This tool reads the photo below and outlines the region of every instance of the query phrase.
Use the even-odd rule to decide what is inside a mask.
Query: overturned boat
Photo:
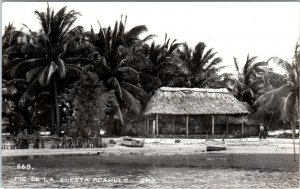
[[[123,140],[120,145],[122,146],[131,147],[142,147],[144,146],[144,142],[130,138],[131,137],[124,137]]]
[[[226,146],[225,141],[207,141],[206,144],[206,150],[209,151],[217,151],[226,150]]]

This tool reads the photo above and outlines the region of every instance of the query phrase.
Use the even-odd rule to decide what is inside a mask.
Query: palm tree
[[[241,101],[247,102],[248,104],[252,105],[256,97],[256,95],[259,91],[261,88],[267,89],[270,85],[267,81],[265,77],[265,74],[269,71],[266,66],[269,64],[266,62],[256,62],[254,61],[258,58],[256,57],[252,57],[250,58],[248,53],[247,57],[246,62],[241,71],[239,65],[239,64],[236,58],[234,56],[234,63],[237,74],[237,79],[232,78],[231,85],[231,90],[235,97],[236,97]]]
[[[145,92],[144,92],[139,83],[139,71],[146,57],[142,53],[141,48],[142,44],[153,37],[153,35],[149,35],[144,39],[139,39],[139,36],[147,30],[146,26],[142,25],[136,26],[129,30],[125,31],[127,17],[124,23],[121,16],[120,22],[116,21],[115,25],[112,30],[110,26],[107,28],[103,28],[99,22],[100,30],[98,34],[94,34],[93,28],[89,33],[88,38],[88,42],[85,43],[86,48],[82,48],[84,52],[88,52],[88,55],[93,54],[89,58],[95,61],[90,65],[89,69],[94,69],[102,82],[103,80],[107,90],[115,89],[116,96],[122,107],[136,114],[141,113],[141,105],[140,101]]]
[[[220,57],[214,57],[218,53],[213,51],[213,49],[210,49],[205,52],[206,44],[200,41],[193,50],[189,48],[187,44],[184,44],[184,48],[180,52],[180,56],[185,64],[186,74],[186,87],[214,88],[218,88],[222,86],[225,75],[217,73],[225,67],[223,66],[216,67],[223,61]]]
[[[2,37],[2,97],[3,109],[4,107],[3,116],[4,119],[8,118],[9,121],[7,125],[9,129],[13,134],[18,134],[19,129],[26,129],[30,132],[31,131],[30,116],[31,112],[20,109],[17,105],[20,98],[28,86],[28,82],[24,79],[16,78],[12,77],[11,72],[13,67],[21,61],[24,57],[22,54],[22,49],[26,35],[24,32],[18,30],[14,27],[13,23],[9,23],[6,27],[5,25],[4,33]]]
[[[26,92],[24,93],[19,102],[19,106],[23,108],[27,106],[28,101],[34,99],[34,94],[40,90],[44,90],[50,88],[53,98],[53,103],[52,107],[55,114],[56,127],[60,127],[60,117],[58,105],[58,86],[60,81],[64,79],[69,72],[80,72],[80,68],[70,63],[70,64],[65,63],[64,58],[65,58],[64,51],[67,45],[75,40],[77,35],[82,32],[82,27],[77,26],[71,29],[73,25],[80,13],[76,12],[73,10],[66,12],[66,7],[64,7],[55,14],[48,4],[46,12],[34,11],[40,21],[41,25],[41,30],[37,33],[32,31],[25,25],[29,30],[28,40],[24,47],[24,53],[29,56],[25,56],[25,60],[17,64],[14,70],[14,77],[19,77],[21,78],[26,76],[26,79],[30,84]]]
[[[123,22],[122,17],[120,21],[116,21],[115,25],[113,29],[109,26],[108,28],[103,28],[99,22],[100,29],[98,34],[95,34],[92,27],[90,32],[86,32],[82,43],[78,48],[79,51],[77,57],[65,59],[68,62],[77,62],[82,65],[87,65],[82,69],[93,71],[97,73],[99,80],[103,82],[107,91],[115,90],[115,94],[123,113],[127,113],[127,118],[131,115],[137,115],[141,113],[142,103],[146,94],[144,90],[141,87],[140,82],[139,71],[143,65],[146,58],[142,52],[142,44],[154,36],[150,35],[143,39],[138,38],[140,35],[148,30],[145,25],[136,26],[127,31],[125,31],[127,16]]]
[[[22,42],[24,38],[27,35],[23,32],[18,30],[17,31],[12,22],[7,24],[9,25],[5,26],[4,33],[2,37],[2,78],[8,80],[12,79],[11,76],[10,72],[13,66],[20,62],[22,55],[22,46],[24,43]]]
[[[150,46],[146,43],[143,47],[143,52],[146,56],[145,65],[142,70],[140,74],[141,83],[143,87],[148,93],[152,93],[158,88],[162,86],[173,86],[180,85],[181,82],[182,84],[184,79],[183,77],[184,73],[182,69],[182,63],[180,59],[179,55],[177,51],[182,44],[180,43],[176,43],[176,39],[171,42],[166,33],[164,43],[160,45],[156,45],[154,41]]]
[[[255,101],[254,106],[258,108],[258,111],[265,113],[269,113],[273,114],[279,112],[280,120],[289,122],[293,131],[294,157],[295,155],[295,140],[294,142],[296,123],[299,122],[299,86],[300,68],[299,63],[300,65],[300,45],[299,40],[295,49],[294,60],[290,63],[278,57],[273,57],[268,60],[268,62],[272,61],[275,64],[281,67],[286,71],[287,75],[287,83],[280,87],[270,91],[263,94]]]

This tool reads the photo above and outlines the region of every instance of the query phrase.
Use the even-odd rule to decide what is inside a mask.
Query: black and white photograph
[[[2,27],[2,79],[1,188],[120,188],[124,189],[149,188],[170,189],[189,188],[193,189],[206,188],[299,188],[299,131],[300,32],[300,5],[298,1],[284,2],[108,2],[63,1],[14,2],[6,1],[2,3],[1,19]]]

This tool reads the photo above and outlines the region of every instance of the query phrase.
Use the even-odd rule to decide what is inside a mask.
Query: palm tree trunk
[[[32,129],[32,125],[30,117],[30,115],[29,111],[26,111],[20,110],[20,112],[24,117],[26,123],[26,127],[27,127],[29,133],[32,134],[33,133]]]
[[[54,98],[54,105],[55,109],[56,123],[56,131],[58,131],[58,135],[60,135],[61,131],[60,123],[60,119],[59,108],[58,103],[57,88],[57,84],[55,78],[53,82]]]
[[[291,126],[293,139],[293,143],[294,153],[294,160],[296,163],[296,159],[295,146],[295,127],[292,120],[291,122],[290,120]]]
[[[271,121],[272,121],[274,114],[273,112],[271,115],[271,117],[268,123],[267,129],[269,130]]]
[[[55,132],[55,109],[53,105],[51,107],[51,134],[54,134]],[[55,104],[54,101],[54,94],[52,97],[53,101],[52,99],[53,104]]]

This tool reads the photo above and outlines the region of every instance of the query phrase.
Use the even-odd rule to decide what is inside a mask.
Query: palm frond
[[[292,92],[293,88],[294,87],[289,84],[287,84],[281,87],[265,93],[260,96],[254,103],[253,106],[256,107],[263,107],[268,110],[273,111],[277,108],[279,107],[281,100],[282,97],[286,97]]]
[[[238,61],[237,58],[234,57],[234,62],[235,68],[238,74],[238,78],[239,77],[241,76],[240,69],[238,65]]]
[[[121,87],[122,92],[123,100],[128,105],[128,109],[132,112],[137,115],[141,113],[141,105],[140,101],[135,98],[133,98],[135,97],[126,90],[122,88]]]
[[[121,87],[118,80],[114,77],[112,77],[108,79],[107,82],[110,86],[110,88],[115,90],[117,95],[117,98],[121,99],[122,101],[123,97],[122,89]]]
[[[243,71],[244,71],[244,75],[246,75],[246,74],[251,67],[252,67],[254,62],[257,58],[256,56],[254,57],[249,58],[249,53],[247,56],[246,63],[245,63]]]
[[[296,108],[295,109],[296,103],[296,99],[297,97],[295,92],[290,92],[287,97],[282,97],[281,103],[279,107],[280,111],[281,120],[286,121],[291,121],[295,120],[293,116],[294,116],[296,112],[294,111],[298,111],[296,106]],[[296,115],[298,115],[297,113]],[[298,119],[297,117],[296,119]]]
[[[222,62],[222,58],[218,58],[220,57],[213,59],[208,65],[205,69],[205,70],[209,70],[213,68]],[[224,66],[223,68],[225,68]]]
[[[56,63],[52,61],[50,65],[44,68],[44,69],[41,73],[38,79],[39,83],[41,87],[45,87],[49,85],[53,75],[56,71],[58,68],[59,67],[55,64]]]
[[[175,77],[168,81],[167,86],[172,87],[181,87],[186,86],[186,78],[184,77]]]
[[[201,42],[199,42],[195,47],[193,53],[193,60],[198,63],[201,61],[199,60],[202,60],[204,50],[206,46],[205,43]]]
[[[43,71],[45,67],[43,66],[39,66],[41,67],[37,67],[32,69],[26,73],[26,81],[30,83],[39,76],[39,74]]]
[[[273,61],[273,63],[283,68],[285,71],[290,72],[293,70],[293,66],[288,62],[278,57],[272,57],[268,59],[267,62],[270,63],[268,62]]]
[[[260,73],[265,73],[265,70],[264,69],[260,69],[263,67],[268,65],[268,63],[266,62],[258,62],[251,65],[252,66],[247,67],[247,70],[244,70],[244,78],[245,82],[249,84],[251,83],[250,80],[251,75]]]
[[[66,75],[70,76],[70,75],[74,76],[74,75],[78,78],[80,78],[81,74],[82,76],[82,71],[83,71],[81,67],[74,65],[70,64],[72,65],[68,65],[67,63],[66,68]]]
[[[132,84],[128,82],[123,81],[123,82],[120,83],[122,88],[126,90],[131,93],[134,97],[140,100],[146,95],[146,92],[141,88],[136,85]]]
[[[70,57],[72,58],[68,58],[64,59],[65,63],[69,64],[78,65],[76,64],[85,65],[93,65],[95,68],[96,72],[100,75],[102,74],[102,72],[100,68],[99,69],[100,65],[98,63],[91,59],[87,58],[75,57]]]
[[[182,46],[182,43],[175,43],[173,44],[172,42],[172,46],[171,44],[168,51],[168,54],[172,54],[174,52],[181,46]]]
[[[29,81],[28,83],[25,79],[15,79],[17,78],[10,80],[6,82],[6,86],[11,86],[9,85],[17,86],[17,89],[19,85],[23,85],[24,86],[28,85]]]
[[[297,77],[300,77],[298,76],[297,76],[296,69],[293,68],[295,68],[294,66],[296,65],[291,64],[288,62],[278,57],[271,57],[267,62],[271,61],[272,60],[274,64],[280,66],[282,68],[288,73],[289,77],[289,78],[294,84],[297,83]]]
[[[28,87],[27,89],[20,98],[19,102],[18,103],[18,107],[21,109],[25,109],[28,103],[28,101],[33,99],[34,97],[34,93],[39,90],[39,85],[38,78],[36,78]]]
[[[202,59],[202,64],[204,64],[204,65],[217,54],[217,52],[213,52],[213,49],[209,49],[204,55]]]
[[[61,46],[65,44],[69,41],[73,39],[75,37],[84,35],[83,34],[83,27],[81,26],[77,26],[75,27],[71,30],[69,31],[65,31],[58,40],[59,40],[59,42],[57,46]]]
[[[112,51],[117,47],[117,39],[118,27],[118,23],[116,20],[115,25],[112,33],[111,40],[111,44],[110,44]]]
[[[144,43],[154,38],[155,37],[157,37],[157,35],[150,35],[146,36],[143,40],[142,38],[141,42]]]
[[[120,74],[123,76],[121,77],[127,77],[127,76],[134,79],[135,81],[139,81],[139,72],[133,68],[128,66],[124,67],[117,68],[115,72],[112,73],[117,75]]]
[[[34,58],[36,59],[32,59],[26,60],[20,63],[16,66],[14,68],[12,72],[12,76],[15,77],[16,77],[21,74],[25,74],[30,70],[36,67],[45,66],[47,60],[43,58]]]
[[[45,47],[38,43],[23,43],[22,42],[21,53],[25,55],[26,58],[29,55],[33,55],[33,57],[44,57],[43,54],[44,56],[47,52],[47,49]]]
[[[58,58],[55,62],[57,66],[59,75],[60,77],[60,79],[64,79],[66,75],[66,69],[64,61],[62,59]]]

